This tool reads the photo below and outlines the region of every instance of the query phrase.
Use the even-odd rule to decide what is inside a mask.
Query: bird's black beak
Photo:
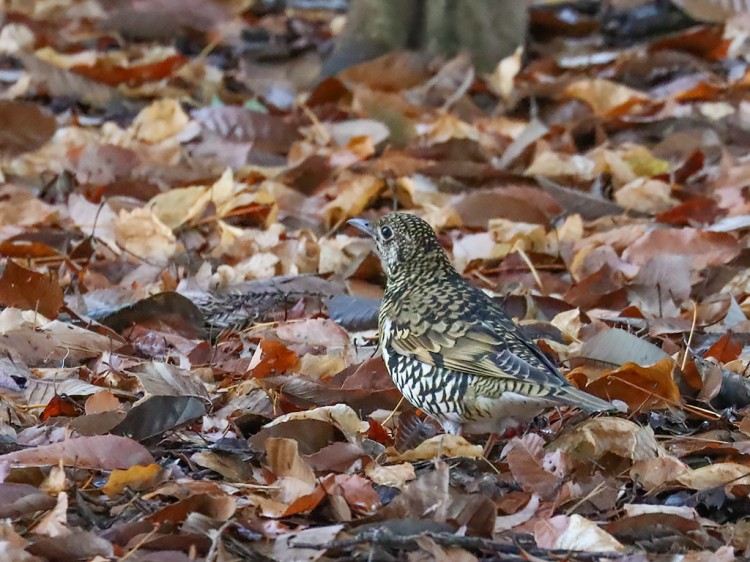
[[[370,236],[373,236],[373,231],[371,227],[371,223],[363,219],[355,218],[347,221],[349,225],[353,226],[358,229]]]

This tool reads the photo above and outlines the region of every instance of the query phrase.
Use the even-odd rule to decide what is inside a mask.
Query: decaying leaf
[[[113,233],[116,241],[122,248],[140,258],[164,261],[173,256],[177,249],[176,240],[171,230],[159,220],[153,212],[146,208],[120,212],[113,225]]]
[[[122,493],[127,488],[137,491],[148,490],[157,484],[163,475],[163,470],[159,465],[153,464],[148,465],[139,465],[133,466],[125,470],[113,470],[109,478],[103,488],[104,493],[111,497]]]
[[[633,480],[649,491],[653,490],[663,485],[676,480],[690,469],[678,459],[672,456],[667,455],[641,460],[634,463],[630,470],[630,474]]]
[[[0,153],[6,154],[16,154],[34,150],[40,147],[52,137],[57,127],[54,117],[35,104],[30,102],[2,100],[0,104]]]
[[[634,363],[625,363],[615,370],[607,372],[586,385],[586,391],[597,396],[610,400],[619,400],[627,403],[631,411],[665,408],[679,404],[680,392],[673,375],[675,368],[674,361],[670,358],[665,358],[648,367],[642,367]]]
[[[552,450],[559,450],[566,451],[574,461],[580,464],[587,464],[600,458],[605,455],[612,454],[634,462],[655,458],[660,455],[662,449],[655,439],[653,430],[649,427],[642,427],[628,420],[614,417],[603,417],[585,421],[570,430],[553,441],[549,446]]]
[[[735,485],[746,485],[750,483],[750,471],[747,466],[735,463],[717,463],[688,471],[676,477],[676,481],[693,490],[704,490],[730,484]]]
[[[0,463],[5,462],[20,466],[36,466],[55,465],[61,462],[65,465],[92,468],[105,470],[124,469],[139,464],[149,465],[153,463],[153,459],[146,449],[131,439],[113,435],[74,438],[62,442],[37,447],[0,455]]]
[[[369,427],[367,423],[361,420],[353,409],[346,405],[342,404],[338,404],[333,406],[326,406],[302,412],[297,412],[280,416],[265,426],[268,428],[275,427],[292,421],[301,420],[308,420],[324,422],[332,425],[338,429],[348,438],[352,440],[358,435],[366,432]]]
[[[416,476],[413,465],[407,461],[403,463],[383,466],[375,464],[370,464],[365,470],[366,475],[376,484],[393,487],[403,488],[407,482],[414,480]]]
[[[388,461],[395,462],[426,460],[436,458],[447,458],[458,457],[479,458],[483,456],[483,450],[481,446],[477,445],[472,445],[464,437],[446,434],[432,437],[424,441],[415,448],[401,453],[392,450]]]
[[[578,515],[566,516],[562,515],[554,517],[548,521],[543,521],[536,524],[534,530],[535,540],[540,547],[574,551],[595,552],[618,552],[624,550],[624,546],[613,537],[590,521]]]

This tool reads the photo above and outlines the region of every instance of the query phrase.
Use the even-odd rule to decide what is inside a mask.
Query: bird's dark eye
[[[383,239],[383,240],[387,241],[388,240],[393,236],[393,232],[391,228],[387,226],[383,226],[380,230],[380,233]]]

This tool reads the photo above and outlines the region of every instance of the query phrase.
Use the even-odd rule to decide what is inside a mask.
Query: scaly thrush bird
[[[508,315],[484,292],[470,284],[454,269],[431,227],[419,217],[405,213],[394,212],[372,222],[354,218],[348,222],[373,238],[387,277],[387,282],[378,320],[382,352],[389,374],[406,399],[415,406],[438,420],[447,433],[498,433],[529,421],[548,407],[558,405],[575,406],[587,412],[614,410],[614,405],[573,387],[535,343],[528,339]]]

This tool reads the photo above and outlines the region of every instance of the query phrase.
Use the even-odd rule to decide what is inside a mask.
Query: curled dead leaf
[[[273,438],[269,438],[265,443],[268,467],[277,477],[292,477],[310,484],[315,484],[316,480],[314,472],[300,456],[298,452],[298,446],[297,441],[291,439]]]
[[[738,485],[750,485],[750,467],[736,463],[729,462],[727,463],[720,463],[704,466],[679,475],[675,480],[687,487],[694,490],[704,490],[729,484]]]
[[[628,420],[614,417],[603,417],[584,421],[549,444],[547,449],[567,451],[572,459],[577,463],[586,465],[599,459],[607,454],[612,454],[634,462],[654,458],[662,454],[662,449],[656,440],[653,430],[649,427],[642,427]]]
[[[470,443],[464,438],[460,436],[449,434],[437,435],[426,440],[419,444],[416,448],[400,453],[391,448],[386,451],[390,462],[412,462],[422,460],[431,460],[442,457],[445,458],[462,457],[473,458],[481,458],[483,455],[483,448],[478,445],[474,445]]]
[[[675,481],[682,475],[690,470],[688,466],[674,456],[666,455],[635,462],[631,468],[629,473],[631,478],[645,489],[650,492],[668,482]]]
[[[142,110],[136,117],[133,123],[134,129],[138,138],[149,143],[157,143],[174,136],[183,130],[189,122],[189,118],[175,99],[162,99],[154,102]]]
[[[141,491],[148,490],[155,486],[163,478],[163,468],[156,464],[150,464],[148,465],[136,465],[124,470],[114,470],[105,484],[102,489],[106,495],[111,498],[124,492],[126,488],[136,491]]]
[[[177,242],[172,230],[159,220],[157,216],[148,208],[142,208],[129,211],[123,209],[113,222],[113,232],[118,245],[139,258],[164,261],[173,256],[177,249]]]
[[[367,206],[385,187],[384,180],[375,176],[364,175],[366,176],[353,176],[349,179],[341,182],[337,186],[337,196],[323,207],[322,212],[325,222],[328,227],[341,224],[349,218],[355,217],[361,213]]]
[[[604,79],[596,78],[579,80],[569,85],[566,89],[567,95],[581,100],[589,104],[596,115],[605,116],[637,103],[644,102],[649,99],[643,93],[618,83]]]
[[[624,550],[624,546],[608,533],[589,520],[579,515],[568,516],[560,515],[547,520],[539,521],[534,527],[534,535],[537,545],[541,548],[557,549],[569,551],[600,552],[620,552]]]
[[[736,257],[739,253],[741,248],[736,238],[730,234],[689,228],[681,229],[660,229],[652,230],[646,233],[627,248],[623,254],[624,259],[641,266],[654,257],[666,254],[691,256],[693,268],[698,269],[724,264]]]
[[[410,481],[416,479],[416,474],[414,469],[414,465],[408,462],[390,465],[379,465],[375,463],[369,464],[365,469],[365,475],[378,485],[394,487],[401,489]]]
[[[331,406],[326,406],[300,412],[295,412],[283,415],[278,417],[264,427],[268,428],[283,424],[287,422],[298,420],[315,420],[328,423],[336,427],[346,436],[350,439],[354,439],[356,435],[365,434],[368,430],[369,424],[361,420],[352,408],[344,404],[338,404]]]
[[[620,400],[628,404],[631,411],[647,411],[653,409],[665,408],[680,402],[680,392],[673,375],[675,364],[674,360],[670,358],[665,358],[648,367],[642,367],[634,363],[626,363],[617,369],[607,373],[586,385],[585,390],[590,393],[610,401],[615,400]]]

